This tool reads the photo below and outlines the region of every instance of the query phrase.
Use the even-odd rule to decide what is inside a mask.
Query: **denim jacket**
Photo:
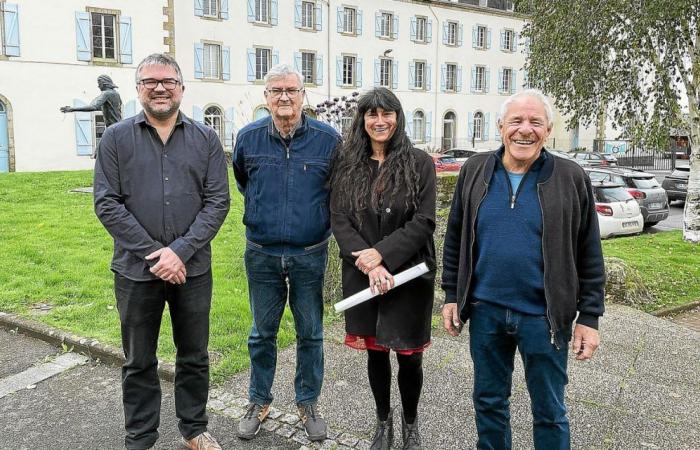
[[[283,139],[275,128],[270,116],[256,121],[243,128],[238,134],[233,155],[233,169],[239,191],[244,195],[245,207],[243,220],[249,247],[272,255],[298,255],[311,252],[326,245],[330,232],[328,177],[334,152],[340,143],[340,136],[332,127],[302,114],[302,121],[290,140]]]

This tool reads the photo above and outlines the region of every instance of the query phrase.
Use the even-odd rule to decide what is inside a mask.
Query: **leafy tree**
[[[670,129],[675,128],[689,129],[692,154],[685,214],[684,239],[700,243],[700,106],[700,0],[576,0],[516,0],[516,9],[529,17],[523,31],[528,59],[525,67],[530,82],[554,98],[557,108],[570,117],[568,126],[597,124],[600,131],[608,116],[625,137],[647,148],[662,149],[667,147]]]

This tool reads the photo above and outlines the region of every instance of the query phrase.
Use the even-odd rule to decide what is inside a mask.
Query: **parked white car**
[[[608,238],[614,236],[637,234],[642,232],[644,225],[644,220],[639,205],[632,195],[623,187],[617,184],[612,184],[603,182],[593,184],[594,193],[596,204],[595,206],[598,218],[601,238]]]

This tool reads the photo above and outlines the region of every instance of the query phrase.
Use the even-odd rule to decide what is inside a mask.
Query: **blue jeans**
[[[474,381],[473,398],[478,436],[477,449],[482,450],[511,449],[511,434],[509,409],[515,353],[517,347],[523,361],[527,386],[532,405],[534,445],[537,450],[570,450],[570,433],[564,397],[565,386],[568,382],[567,372],[567,347],[557,349],[551,342],[550,329],[546,316],[527,315],[486,302],[471,303],[470,330],[470,351],[474,366]]]
[[[273,399],[271,391],[276,369],[277,355],[277,335],[287,298],[294,318],[297,343],[296,350],[295,399],[297,404],[306,405],[315,403],[320,393],[324,369],[323,340],[323,282],[327,259],[327,248],[300,256],[270,256],[248,248],[245,253],[245,261],[253,322],[248,341],[248,347],[251,360],[251,371],[249,391],[249,401],[262,405],[271,403]]]

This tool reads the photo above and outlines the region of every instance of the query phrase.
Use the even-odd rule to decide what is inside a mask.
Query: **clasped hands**
[[[185,265],[176,253],[168,247],[164,247],[153,252],[144,258],[148,261],[159,258],[158,262],[150,268],[150,272],[165,281],[175,284],[184,284],[186,281],[186,269]]]
[[[394,277],[381,265],[382,259],[381,254],[373,248],[369,248],[360,251],[352,252],[352,254],[356,259],[355,264],[358,269],[368,276],[369,280],[369,286],[372,294],[384,294],[394,287]]]

